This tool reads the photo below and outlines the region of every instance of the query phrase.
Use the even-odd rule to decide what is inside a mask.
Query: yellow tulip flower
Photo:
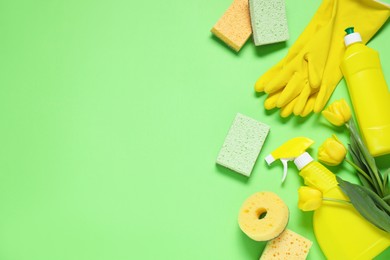
[[[303,211],[310,211],[318,209],[321,206],[323,197],[322,192],[314,188],[312,188],[308,186],[301,186],[298,190],[298,208],[302,210]]]
[[[347,151],[345,147],[339,139],[334,135],[332,135],[332,137],[326,139],[324,143],[319,147],[318,152],[318,160],[323,163],[330,166],[335,166],[341,163],[344,159],[346,155]]]
[[[344,99],[340,99],[340,100],[335,101],[324,110],[322,111],[322,115],[331,123],[336,126],[340,126],[343,125],[350,120],[351,116],[351,110],[349,106],[345,100]]]

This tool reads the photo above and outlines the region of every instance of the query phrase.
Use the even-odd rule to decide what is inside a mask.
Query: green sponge
[[[265,140],[269,132],[270,127],[251,118],[238,113],[235,118],[233,123],[226,137],[223,145],[216,160],[217,164],[221,165],[241,174],[249,177]]]
[[[286,14],[285,1],[283,0],[249,0],[249,4],[251,20],[253,35],[254,42],[256,46],[279,42],[286,41],[289,37]]]

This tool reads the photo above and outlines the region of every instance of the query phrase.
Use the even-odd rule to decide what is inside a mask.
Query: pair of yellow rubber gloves
[[[345,29],[349,27],[354,27],[356,32],[361,34],[363,43],[367,43],[387,20],[390,14],[390,5],[374,0],[323,0],[320,6],[311,21],[283,59],[258,79],[255,85],[256,92],[266,92],[268,96],[265,101],[264,105],[267,110],[277,107],[281,109],[280,113],[283,118],[292,114],[304,117],[313,112],[318,113],[323,109],[342,77],[340,66],[345,49],[344,41]]]

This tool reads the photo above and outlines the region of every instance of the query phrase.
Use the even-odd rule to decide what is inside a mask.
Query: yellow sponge
[[[278,259],[283,259],[290,260],[288,259],[302,260],[306,259],[309,252],[310,247],[312,246],[312,242],[309,240],[290,230],[286,229],[281,235],[274,239],[269,241],[266,246],[261,257],[260,256],[260,260]]]
[[[211,30],[211,32],[223,41],[234,50],[238,52],[248,39],[252,33],[251,23],[249,11],[249,0],[235,0],[228,9],[214,26]]]
[[[252,239],[256,241],[267,241],[276,237],[284,231],[288,221],[289,215],[289,211],[287,205],[282,200],[282,199],[272,192],[267,192],[258,192],[247,198],[241,207],[238,220],[241,230]]]

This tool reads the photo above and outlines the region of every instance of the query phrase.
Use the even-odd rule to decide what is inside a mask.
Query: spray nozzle
[[[306,149],[307,149],[315,142],[309,138],[303,137],[297,137],[292,139],[291,139],[286,142],[269,154],[265,159],[268,165],[272,164],[276,160],[280,159],[282,163],[284,168],[283,173],[282,182],[284,182],[287,176],[288,166],[288,161],[292,161],[301,155],[305,153]]]

